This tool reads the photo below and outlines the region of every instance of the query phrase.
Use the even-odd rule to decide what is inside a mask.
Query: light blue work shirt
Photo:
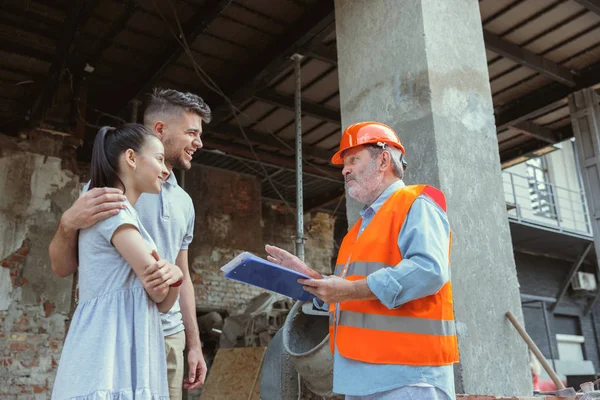
[[[413,300],[437,293],[450,278],[448,263],[449,239],[449,225],[446,214],[435,202],[426,195],[421,195],[414,202],[399,233],[398,243],[403,259],[397,266],[378,270],[367,277],[367,283],[370,289],[384,305],[391,309]],[[455,399],[453,366],[418,366],[365,363],[340,356],[336,346],[334,356],[334,369],[333,390],[337,393],[353,396],[365,396],[407,386],[421,384],[430,385],[442,391],[451,399]],[[363,232],[386,200],[396,191],[406,185],[400,180],[388,187],[373,204],[364,207],[360,213],[362,220],[358,236]]]

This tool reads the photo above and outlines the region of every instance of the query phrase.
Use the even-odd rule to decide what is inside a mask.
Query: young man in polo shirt
[[[190,196],[179,186],[172,171],[174,167],[189,171],[194,152],[202,147],[202,122],[209,123],[211,116],[211,110],[200,97],[190,93],[184,93],[169,89],[164,90],[154,89],[144,115],[144,124],[158,135],[165,148],[165,164],[170,173],[160,194],[143,193],[135,206],[144,227],[155,241],[161,258],[150,270],[157,270],[167,262],[181,267],[184,276],[179,299],[170,311],[161,315],[166,350],[170,398],[176,400],[182,398],[182,385],[190,391],[203,385],[206,374],[206,366],[202,352],[197,323],[194,290],[189,271],[188,248],[193,236],[194,222],[194,208]],[[86,192],[63,214],[57,232],[50,245],[49,251],[53,270],[60,278],[74,274],[78,266],[77,255],[78,231],[119,212],[123,207],[125,198],[120,190],[112,188],[95,188]],[[187,346],[188,351],[187,360],[190,374],[184,380],[184,350]]]

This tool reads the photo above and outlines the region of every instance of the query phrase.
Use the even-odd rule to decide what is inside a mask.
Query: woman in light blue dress
[[[51,399],[106,400],[167,400],[169,396],[163,335],[159,313],[168,311],[178,296],[182,273],[177,266],[170,264],[158,267],[155,263],[158,258],[153,240],[144,229],[133,207],[142,192],[159,193],[164,180],[168,175],[164,162],[164,148],[159,139],[143,125],[129,124],[116,128],[102,127],[96,138],[92,155],[90,187],[113,187],[122,189],[127,201],[118,214],[79,232],[79,303],[72,320],[62,353]]]

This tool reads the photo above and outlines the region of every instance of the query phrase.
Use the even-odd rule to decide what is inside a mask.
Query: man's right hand
[[[120,189],[112,188],[94,188],[81,195],[78,199],[63,215],[61,219],[61,227],[69,233],[73,233],[80,229],[84,229],[89,227],[100,221],[117,214],[121,209],[125,208],[125,202],[126,198]]]
[[[49,254],[53,272],[59,277],[63,278],[71,275],[77,270],[78,264],[77,253],[78,239],[78,230],[90,227],[99,221],[115,215],[124,208],[126,199],[121,190],[114,188],[94,188],[82,194],[68,210],[61,217],[58,229],[49,247]]]
[[[276,247],[277,246],[266,245],[265,249],[268,254],[267,259],[272,262],[287,268],[301,273],[313,279],[322,279],[322,275],[308,266],[296,256],[283,249]]]

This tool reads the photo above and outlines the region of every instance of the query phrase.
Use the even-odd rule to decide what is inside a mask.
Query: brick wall
[[[65,313],[55,313],[56,305],[48,300],[42,301],[42,297],[38,298],[39,304],[29,305],[23,304],[19,294],[15,294],[14,305],[9,310],[0,312],[0,371],[0,398],[5,399],[49,398],[57,365],[60,358],[65,331]],[[17,251],[0,262],[3,268],[7,268],[10,272],[12,288],[16,292],[21,292],[28,283],[27,279],[23,278],[23,270],[29,250],[27,240]]]
[[[33,131],[16,139],[0,135],[0,399],[49,399],[65,333],[65,322],[70,308],[71,288],[72,279],[57,279],[51,271],[47,249],[56,228],[59,217],[77,196],[77,178],[70,170],[72,153],[68,152],[64,137],[52,135],[42,131]]]
[[[334,250],[334,230],[335,218],[325,213],[304,214],[305,239],[305,260],[308,265],[319,272],[326,274],[332,274],[332,257]],[[286,210],[284,204],[273,202],[263,202],[262,229],[263,243],[280,247],[295,254],[296,215]]]
[[[197,306],[201,309],[223,309],[232,313],[241,312],[249,300],[262,292],[254,287],[225,279],[219,268],[242,251],[247,251],[265,257],[264,244],[272,244],[294,252],[295,215],[287,211],[282,204],[274,202],[261,202],[260,182],[257,178],[214,168],[197,165],[185,174],[185,187],[193,199],[196,212],[195,235],[189,254],[193,281],[196,289]],[[327,273],[331,272],[331,256],[333,249],[333,235],[334,219],[323,213],[305,215],[305,223],[308,239],[306,243],[306,259],[308,264],[319,270]]]
[[[72,278],[59,279],[52,273],[47,250],[61,215],[79,195],[80,176],[85,176],[88,165],[77,165],[66,138],[39,132],[32,132],[17,139],[0,135],[0,270],[0,399],[45,399],[50,397],[65,334],[65,327],[71,304]],[[207,167],[195,167],[186,176],[186,186],[190,191],[196,207],[195,239],[190,250],[192,276],[196,289],[198,307],[208,309],[224,309],[234,313],[241,310],[260,290],[224,279],[218,268],[245,249],[265,257],[264,244],[269,243],[294,251],[295,216],[282,208],[280,203],[261,202],[260,183],[256,178]],[[305,215],[307,262],[322,272],[331,273],[334,219],[324,213]]]

